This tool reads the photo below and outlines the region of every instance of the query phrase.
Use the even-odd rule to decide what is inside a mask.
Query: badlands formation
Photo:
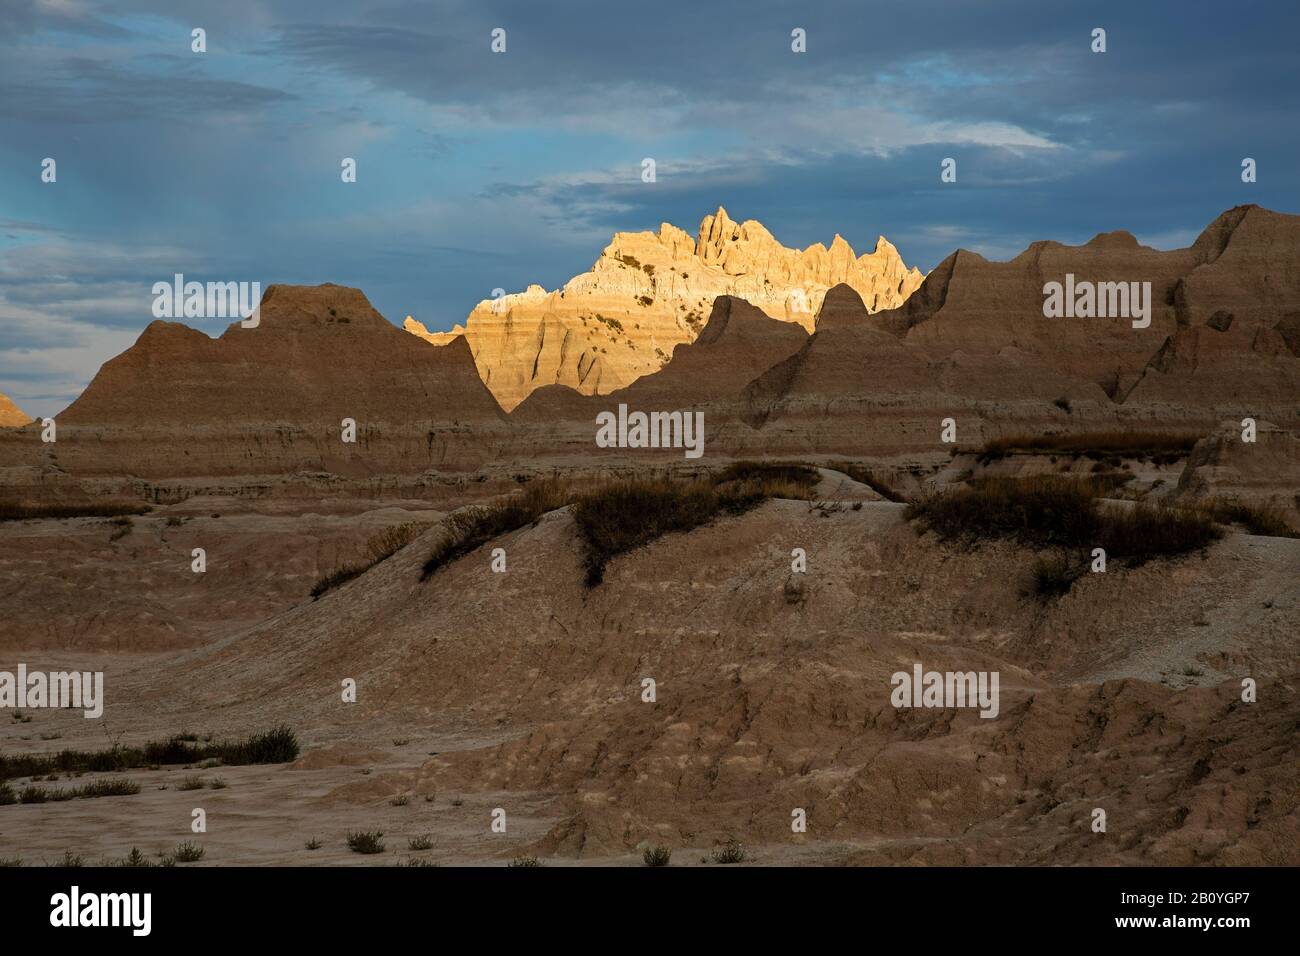
[[[500,863],[535,855],[548,865],[639,864],[644,846],[670,846],[673,866],[696,865],[733,839],[759,864],[1300,864],[1299,671],[1300,539],[1233,526],[1198,553],[1084,574],[1050,600],[1031,593],[1036,563],[1053,552],[1002,540],[962,548],[921,530],[878,486],[913,499],[994,476],[1123,477],[1109,509],[1145,502],[1267,504],[1300,529],[1300,217],[1240,206],[1216,218],[1190,248],[1160,253],[1116,232],[1075,247],[1040,241],[1007,263],[957,251],[908,295],[906,270],[876,289],[827,268],[814,283],[776,254],[757,286],[728,249],[761,247],[765,233],[713,217],[699,239],[617,238],[591,275],[626,275],[626,294],[655,295],[653,305],[556,302],[532,314],[533,363],[550,377],[510,379],[518,405],[503,410],[501,375],[467,333],[435,346],[379,317],[360,291],[333,286],[268,288],[256,330],[234,325],[216,340],[178,324],[154,322],[57,417],[58,441],[42,443],[39,423],[0,428],[0,498],[8,509],[147,502],[148,514],[0,521],[0,649],[34,670],[105,670],[105,716],[39,709],[0,723],[0,755],[139,744],[183,731],[237,738],[285,721],[305,744],[294,763],[209,769],[157,766],[123,772],[142,786],[133,796],[0,806],[0,858],[56,862],[69,850],[92,861],[167,850],[191,836],[186,775],[219,776],[227,786],[202,794],[212,820],[204,864]],[[779,498],[618,555],[588,587],[574,508],[558,507],[425,575],[421,569],[443,539],[447,518],[558,473],[578,486],[645,471],[714,472],[736,458],[798,460],[818,467],[813,501]],[[705,457],[688,463],[680,450],[597,449],[594,417],[621,404],[641,410],[693,409],[705,414]],[[996,719],[959,707],[895,708],[890,676],[919,664],[938,671],[998,672],[1002,696]],[[1045,318],[1043,286],[1070,275],[1081,282],[1151,282],[1150,326],[1125,318]],[[1166,458],[982,452],[991,439],[1187,432],[1190,447]],[[579,312],[616,319],[670,356],[620,380],[558,345],[590,347]],[[403,524],[410,542],[313,599],[313,584],[366,558],[372,536]],[[347,850],[347,832],[383,831],[388,850],[365,858]],[[673,296],[704,273],[688,257],[732,279]],[[531,313],[520,305],[479,317],[488,329]],[[783,306],[796,285],[810,295],[807,315]],[[942,419],[953,418],[957,442],[941,442]],[[341,700],[341,681],[356,680],[356,703]],[[1245,417],[1257,421],[1257,441],[1241,441]],[[498,807],[510,821],[504,835],[489,827]],[[357,441],[341,441],[342,420],[355,420]],[[805,811],[807,832],[791,830],[792,809]],[[432,850],[407,849],[430,833]]]
[[[578,465],[680,461],[671,453],[599,449],[593,441],[595,414],[624,402],[695,408],[705,413],[707,456],[888,456],[897,467],[926,468],[953,450],[939,441],[941,420],[954,419],[958,448],[973,450],[1004,434],[1094,430],[1215,432],[1224,423],[1253,418],[1282,445],[1300,428],[1300,267],[1300,218],[1245,205],[1222,213],[1188,249],[1164,252],[1141,246],[1126,232],[1104,234],[1079,247],[1039,241],[1007,263],[959,250],[939,264],[901,306],[872,313],[859,291],[844,282],[824,292],[813,325],[775,318],[742,296],[721,295],[704,307],[699,332],[677,342],[665,366],[594,396],[561,383],[539,388],[506,414],[482,380],[466,334],[438,347],[396,328],[377,313],[360,291],[330,286],[268,288],[258,329],[231,328],[215,340],[177,323],[153,322],[129,350],[106,364],[78,400],[58,416],[58,443],[43,443],[38,425],[0,430],[0,480],[11,495],[37,497],[102,493],[114,486],[154,500],[175,500],[215,484],[265,494],[288,485],[358,491],[541,471]],[[1150,325],[1138,329],[1128,317],[1046,318],[1043,287],[1069,275],[1081,282],[1150,282]],[[356,421],[357,442],[340,441],[342,420]],[[631,269],[610,257],[599,271]]]
[[[827,289],[842,283],[856,290],[871,312],[897,307],[922,283],[921,272],[905,266],[896,249],[881,235],[873,252],[859,256],[838,233],[828,248],[819,243],[802,250],[785,248],[760,222],[749,220],[737,225],[721,207],[702,221],[696,238],[665,222],[657,232],[617,233],[588,272],[577,276],[553,293],[533,284],[526,291],[480,302],[462,326],[445,333],[432,333],[409,316],[404,328],[438,346],[462,336],[467,340],[483,380],[506,411],[511,410],[537,388],[558,383],[584,394],[606,394],[666,365],[676,346],[694,341],[703,328],[716,297],[727,295],[741,298],[772,318],[800,325],[811,333]]]

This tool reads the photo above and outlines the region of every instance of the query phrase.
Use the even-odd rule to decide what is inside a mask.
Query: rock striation
[[[177,322],[152,321],[132,347],[104,364],[80,397],[56,417],[57,441],[44,444],[35,425],[7,435],[0,447],[0,466],[18,464],[37,470],[46,484],[66,474],[156,477],[263,475],[324,471],[353,478],[385,473],[476,467],[505,423],[504,414],[480,380],[465,341],[434,350],[386,321],[359,290],[327,284],[315,287],[274,285],[265,290],[257,328],[233,323],[217,339]],[[343,419],[356,422],[356,442],[343,442]]]
[[[836,309],[796,355],[765,373],[746,388],[746,421],[763,431],[772,450],[810,446],[840,452],[864,444],[882,447],[934,445],[941,417],[956,418],[960,444],[974,444],[1006,432],[1038,432],[1087,427],[1213,431],[1221,420],[1253,416],[1294,430],[1300,423],[1300,217],[1243,205],[1216,217],[1190,248],[1165,252],[1142,246],[1128,232],[1103,233],[1080,247],[1038,241],[1009,262],[993,262],[961,249],[934,268],[914,295],[899,308],[871,315],[842,288],[825,297]],[[1045,285],[1068,276],[1076,283],[1149,283],[1149,326],[1136,328],[1130,316],[1049,318],[1044,315]]]

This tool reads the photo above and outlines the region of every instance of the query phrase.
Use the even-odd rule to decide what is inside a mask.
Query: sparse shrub
[[[0,783],[0,806],[17,804],[18,798],[10,785],[6,783]]]
[[[23,860],[19,857],[10,857],[8,858],[0,858],[0,868],[17,868],[23,866]]]
[[[535,856],[517,856],[506,865],[511,868],[531,868],[540,867],[544,864]]]
[[[568,503],[567,489],[563,484],[552,481],[536,481],[530,483],[524,490],[497,504],[467,508],[447,517],[444,522],[444,534],[424,566],[421,580],[426,580],[442,567],[499,536],[537,522],[543,515]]]
[[[743,862],[748,856],[743,844],[735,840],[730,840],[722,846],[714,848],[711,855],[713,862],[719,864],[733,864]]]
[[[382,832],[374,831],[361,831],[357,832],[349,832],[346,839],[348,847],[354,852],[362,854],[378,854],[384,852],[385,846],[382,839]]]
[[[84,861],[82,856],[73,853],[69,850],[65,850],[63,858],[58,862],[54,864],[56,867],[69,868],[80,868],[84,866]]]
[[[286,763],[298,758],[300,747],[296,735],[287,725],[278,725],[270,730],[252,734],[246,740],[207,745],[203,749],[204,753],[216,756],[226,765],[244,765]]]
[[[228,785],[221,777],[213,777],[207,784],[208,788],[214,790],[226,789]]]
[[[1034,562],[1031,571],[1031,593],[1041,599],[1047,599],[1065,594],[1070,590],[1079,573],[1065,554],[1055,554],[1047,557],[1041,557]]]
[[[205,852],[205,848],[197,844],[190,841],[186,841],[179,844],[173,854],[174,859],[178,862],[195,862],[202,859]]]
[[[401,794],[392,798],[390,802],[392,806],[397,807],[407,806],[409,803],[409,796],[405,794]]]
[[[191,791],[204,789],[205,783],[201,776],[193,775],[184,778],[175,788],[179,791]]]
[[[46,803],[50,798],[50,793],[46,788],[30,785],[22,790],[19,794],[19,802],[23,804],[27,804]]]
[[[434,845],[430,834],[424,834],[408,839],[408,846],[411,851],[423,851],[431,849]]]
[[[119,861],[118,865],[123,867],[134,868],[146,868],[151,866],[151,864],[146,856],[138,848],[133,847],[126,857]]]
[[[665,846],[659,845],[646,847],[643,851],[643,860],[646,866],[655,867],[661,867],[668,866],[671,858],[671,850]]]

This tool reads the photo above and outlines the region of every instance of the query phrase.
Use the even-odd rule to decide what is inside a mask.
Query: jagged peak
[[[32,422],[33,418],[27,414],[14,402],[7,396],[0,392],[0,427],[21,427]]]

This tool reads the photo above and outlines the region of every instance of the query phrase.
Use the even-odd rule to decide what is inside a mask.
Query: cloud
[[[432,328],[447,328],[494,288],[555,287],[587,268],[614,231],[652,229],[665,220],[689,230],[721,203],[737,218],[759,218],[788,246],[827,242],[837,231],[861,250],[883,232],[910,263],[927,270],[958,246],[1005,259],[1039,238],[1082,243],[1095,233],[1123,227],[1156,246],[1183,245],[1224,208],[1246,201],[1296,211],[1299,95],[1293,50],[1300,6],[1273,4],[1245,14],[1205,1],[1072,5],[1045,13],[1040,0],[826,2],[802,5],[754,0],[739,18],[728,5],[668,2],[643,8],[586,0],[556,6],[514,0],[378,0],[10,0],[0,44],[0,386],[49,405],[64,400],[148,322],[148,286],[178,270],[199,279],[345,283],[361,287],[390,319],[413,313]],[[1108,27],[1110,52],[1092,55],[1087,40],[1097,22]],[[1246,154],[1259,160],[1260,183],[1241,185],[1238,164]],[[41,184],[38,163],[46,155],[59,159],[59,183]],[[359,182],[343,186],[338,165],[344,155],[359,160]],[[508,30],[508,53],[491,54],[488,33],[498,25]],[[189,30],[207,29],[209,53],[189,53]],[[808,54],[790,52],[793,26],[808,30]],[[939,161],[958,160],[958,182],[939,182]],[[641,182],[640,161],[657,160],[657,182]]]

